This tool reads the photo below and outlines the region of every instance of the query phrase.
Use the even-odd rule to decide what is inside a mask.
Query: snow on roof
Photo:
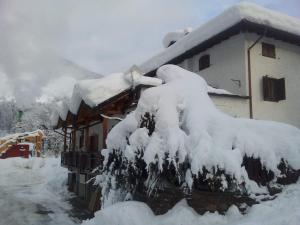
[[[174,43],[182,38],[186,35],[190,33],[191,31],[192,33],[192,28],[189,27],[181,30],[179,30],[172,32],[167,33],[163,39],[163,45],[165,48],[169,47],[172,43],[172,42]]]
[[[108,99],[124,91],[131,87],[130,83],[125,80],[123,73],[112,74],[104,77],[100,79],[96,79],[84,80],[77,83],[74,87],[69,107],[70,111],[74,114],[77,114],[80,104],[82,100],[91,107],[94,107]]]
[[[169,61],[182,54],[194,47],[211,38],[221,32],[227,29],[236,24],[242,20],[245,20],[270,27],[300,36],[300,20],[296,18],[288,16],[272,10],[264,8],[255,4],[251,3],[242,2],[228,9],[213,19],[204,24],[187,35],[183,37],[175,43],[169,47],[165,49],[160,53],[140,65],[140,68],[146,73],[156,69],[164,64],[168,63]]]
[[[56,111],[52,114],[51,118],[51,122],[52,126],[56,126],[59,119],[65,120],[69,111],[73,114],[77,115],[81,102],[83,101],[92,108],[117,95],[138,85],[145,85],[156,86],[162,84],[162,80],[157,78],[143,76],[143,75],[136,66],[132,66],[126,73],[117,73],[109,75],[99,79],[93,79],[83,80],[75,84],[70,102],[68,103],[64,102],[60,102],[57,107]]]
[[[17,142],[19,138],[20,139],[24,138],[33,137],[42,136],[43,139],[45,136],[44,132],[41,130],[39,129],[31,132],[17,133],[8,135],[0,138],[0,148],[7,146],[8,144]]]

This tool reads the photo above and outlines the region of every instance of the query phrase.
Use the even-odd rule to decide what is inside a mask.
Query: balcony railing
[[[69,152],[62,152],[61,155],[61,165],[64,167],[71,169],[77,169],[84,172],[90,172],[99,166],[102,166],[103,158],[100,153],[96,152],[81,152],[71,151]]]

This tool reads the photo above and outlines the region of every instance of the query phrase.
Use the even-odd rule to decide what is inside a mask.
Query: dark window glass
[[[210,55],[204,55],[200,57],[199,62],[199,71],[209,67],[210,65]]]
[[[268,76],[264,76],[263,79],[263,92],[264,100],[267,101],[276,101],[276,102],[287,99],[286,98],[285,87],[285,79],[283,78],[278,79],[269,77]]]
[[[275,49],[275,45],[270,44],[266,43],[262,43],[262,55],[266,57],[275,58],[276,58]]]

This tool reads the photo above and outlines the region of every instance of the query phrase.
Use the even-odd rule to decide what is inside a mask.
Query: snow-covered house
[[[62,164],[69,169],[69,185],[70,189],[86,200],[91,202],[90,208],[94,210],[96,206],[92,204],[99,194],[91,184],[86,183],[94,174],[94,170],[97,166],[102,165],[103,157],[100,152],[106,145],[107,134],[114,125],[129,112],[135,108],[141,93],[147,87],[161,85],[162,80],[155,77],[157,68],[165,64],[175,64],[202,76],[208,82],[208,94],[219,109],[236,117],[275,120],[300,126],[299,105],[296,98],[300,98],[300,91],[296,88],[300,83],[297,72],[300,68],[300,42],[300,24],[299,20],[250,4],[243,3],[229,9],[220,15],[194,31],[190,29],[183,30],[181,34],[176,33],[167,35],[164,40],[165,49],[160,53],[139,66],[141,70],[134,68],[125,73],[113,74],[100,79],[84,80],[75,85],[70,102],[61,103],[58,111],[52,118],[54,127],[62,129],[64,137],[64,151],[62,155]]]
[[[156,69],[165,64],[176,64],[190,71],[200,74],[213,87],[227,90],[234,95],[213,96],[214,102],[224,111],[234,116],[278,121],[288,123],[300,127],[300,93],[299,89],[300,83],[299,73],[300,69],[300,20],[250,3],[241,3],[230,8],[200,27],[192,31],[190,29],[177,32],[167,34],[164,40],[165,49],[160,53],[146,61],[139,67],[149,76],[154,76]]]

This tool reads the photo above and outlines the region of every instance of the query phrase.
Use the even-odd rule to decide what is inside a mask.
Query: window
[[[199,71],[203,70],[204,69],[209,67],[210,65],[210,55],[204,55],[200,57],[199,62]]]
[[[281,78],[279,79],[273,78],[266,76],[264,76],[263,79],[263,92],[264,100],[267,101],[273,101],[277,102],[281,100],[285,100],[286,99],[285,88],[285,78]]]
[[[262,43],[262,55],[266,57],[275,58],[276,58],[275,49],[275,45],[270,44],[266,43]]]

